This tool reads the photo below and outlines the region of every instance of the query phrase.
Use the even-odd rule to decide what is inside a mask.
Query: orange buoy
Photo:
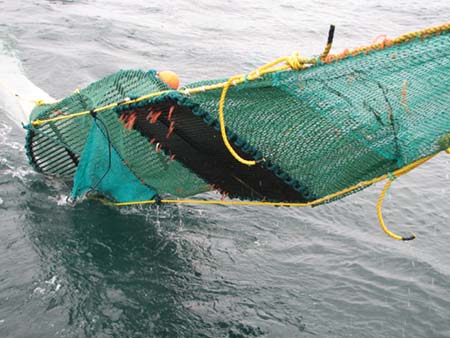
[[[179,80],[178,76],[175,72],[171,71],[162,71],[157,73],[157,76],[171,88],[173,89],[177,89],[179,85]]]

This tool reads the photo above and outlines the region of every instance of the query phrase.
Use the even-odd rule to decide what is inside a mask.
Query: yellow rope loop
[[[403,237],[396,234],[389,230],[386,226],[383,219],[382,210],[382,205],[387,192],[394,178],[390,176],[384,187],[382,191],[378,200],[376,208],[378,217],[379,223],[383,231],[390,237],[394,239],[399,240],[405,241],[412,240],[416,238],[416,235],[413,233],[411,236],[407,237]]]
[[[226,132],[225,122],[224,115],[224,108],[226,96],[229,88],[231,84],[235,81],[243,81],[241,76],[230,77],[229,79],[223,88],[220,99],[218,112],[219,116],[220,131],[221,133],[222,139],[227,149],[234,158],[239,162],[245,165],[252,166],[256,164],[256,160],[247,160],[240,157],[230,144],[227,137]]]
[[[152,204],[156,203],[173,204],[192,204],[215,205],[236,205],[259,206],[300,207],[308,207],[317,205],[344,195],[357,189],[368,186],[388,178],[388,180],[381,193],[376,206],[378,219],[381,227],[386,234],[392,238],[398,240],[406,241],[415,239],[416,235],[414,233],[409,237],[403,237],[394,233],[387,228],[384,222],[382,212],[382,205],[387,192],[393,180],[397,177],[401,176],[418,167],[438,154],[434,154],[425,158],[420,159],[402,168],[397,170],[392,173],[386,174],[368,181],[363,181],[355,185],[313,201],[304,203],[282,202],[247,201],[231,201],[209,200],[198,200],[194,199],[176,200],[162,200],[158,199],[139,201],[115,203],[111,205],[120,206],[128,206],[140,204]],[[227,82],[230,82],[234,79],[231,79]]]
[[[249,73],[246,78],[244,75],[237,75],[229,78],[227,82],[223,86],[218,109],[220,128],[222,139],[227,149],[234,158],[240,163],[250,166],[255,165],[258,161],[243,159],[233,148],[229,142],[226,133],[224,114],[224,109],[226,97],[229,88],[231,84],[236,85],[241,83],[246,80],[252,81],[258,79],[260,76],[277,71],[290,69],[297,70],[304,69],[307,63],[313,63],[313,59],[307,59],[301,58],[299,52],[295,52],[290,56],[277,59]],[[287,63],[283,66],[279,66],[280,63]]]

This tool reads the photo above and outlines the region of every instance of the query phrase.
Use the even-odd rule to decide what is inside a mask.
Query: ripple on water
[[[0,123],[0,256],[0,336],[123,337],[356,337],[450,337],[450,272],[448,188],[449,159],[441,157],[396,182],[386,202],[384,214],[392,229],[407,233],[415,231],[419,237],[412,243],[399,243],[386,238],[379,228],[374,210],[380,187],[376,185],[342,201],[312,209],[190,206],[112,208],[87,200],[75,206],[65,203],[70,186],[63,181],[32,174],[22,147],[23,133],[4,119]],[[120,68],[175,69],[184,81],[221,77],[250,70],[265,62],[298,49],[305,56],[321,53],[329,21],[337,24],[334,51],[365,44],[383,32],[391,36],[448,20],[448,5],[442,1],[398,3],[382,0],[373,4],[359,1],[314,1],[300,5],[294,1],[273,2],[235,1],[225,3],[202,1],[195,6],[183,0],[154,4],[112,0],[98,1],[3,2],[0,21],[16,41],[19,54],[30,77],[57,96],[65,96],[74,90]]]

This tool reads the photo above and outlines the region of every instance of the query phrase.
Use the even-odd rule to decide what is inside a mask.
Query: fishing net
[[[37,107],[31,116],[26,147],[31,162],[38,171],[74,179],[73,198],[94,192],[116,202],[142,201],[168,195],[184,197],[215,189],[230,197],[264,201],[309,202],[328,196],[342,197],[359,189],[358,184],[395,171],[428,156],[450,147],[450,120],[449,115],[450,89],[450,36],[448,27],[432,34],[415,35],[396,43],[386,41],[364,49],[327,58],[318,58],[305,69],[274,70],[255,77],[245,77],[233,84],[226,79],[193,83],[178,91],[170,90],[154,73],[136,70],[122,71],[102,79],[56,103]],[[238,157],[256,160],[254,165],[241,164],[225,145],[220,132],[219,104],[222,94],[225,134]],[[227,83],[231,84],[224,96],[223,90]]]
[[[36,170],[45,173],[75,179],[72,196],[76,198],[88,192],[100,194],[114,201],[128,201],[149,199],[156,196],[156,191],[181,196],[190,196],[209,189],[208,184],[191,171],[162,152],[157,152],[149,146],[149,142],[136,131],[123,128],[123,124],[119,122],[115,110],[105,110],[96,120],[90,115],[61,120],[28,129],[26,147],[31,162]],[[155,75],[154,71],[147,72],[130,70],[119,72],[76,92],[55,104],[38,106],[31,115],[31,120],[53,118],[91,109],[131,97],[136,97],[151,92],[169,89]]]

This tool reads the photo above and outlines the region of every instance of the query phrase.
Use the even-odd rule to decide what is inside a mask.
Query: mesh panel
[[[190,196],[210,189],[209,185],[181,164],[175,161],[169,162],[169,156],[163,153],[156,153],[154,147],[136,131],[124,129],[113,110],[107,110],[97,116],[104,124],[109,133],[110,140],[120,156],[123,162],[136,176],[140,180],[157,191],[180,196]],[[92,126],[93,120],[91,114],[79,117],[52,122],[33,128],[28,132],[26,148],[31,162],[37,170],[49,174],[62,175],[73,179],[79,158],[83,152]],[[147,72],[130,70],[131,71],[121,71],[89,86],[55,104],[42,106],[38,106],[31,115],[31,121],[76,113],[123,100],[127,97],[137,97],[148,93],[167,89],[166,85],[156,78],[154,71]],[[99,166],[96,173],[92,168],[78,175],[92,175],[85,181],[93,181],[104,173],[104,167]],[[105,159],[104,148],[97,150],[99,158]],[[79,195],[85,193],[87,189],[79,189]],[[141,199],[147,199],[149,194],[142,194]],[[116,184],[123,184],[117,176]],[[117,197],[116,201],[125,201]],[[78,197],[75,192],[73,197]]]
[[[225,105],[225,117],[228,137],[237,151],[245,158],[265,158],[265,162],[258,163],[254,173],[227,160],[218,130],[218,106],[221,90],[209,90],[188,96],[177,91],[99,113],[98,117],[107,126],[111,142],[127,167],[144,183],[160,194],[167,193],[178,196],[187,196],[208,190],[211,183],[221,190],[226,188],[235,191],[237,197],[261,199],[283,200],[283,193],[290,200],[313,200],[342,190],[363,181],[378,177],[450,146],[449,90],[450,86],[450,46],[448,30],[437,35],[419,38],[381,50],[375,50],[328,64],[322,63],[300,71],[285,71],[268,74],[257,80],[245,82],[229,88]],[[38,170],[50,173],[73,175],[92,125],[92,116],[79,117],[45,124],[30,131],[27,144],[30,159]],[[87,110],[120,100],[168,89],[152,72],[122,71],[100,81],[54,105],[39,108],[33,113],[32,120],[41,119]],[[165,136],[171,123],[168,111],[176,103],[179,124],[172,125],[175,137],[172,142]],[[148,116],[159,105],[162,120],[150,122]],[[129,118],[135,114],[138,122],[125,125],[117,120],[119,116]],[[221,79],[194,83],[187,88],[204,86],[225,81]],[[167,161],[175,148],[179,160]],[[200,165],[194,161],[208,162],[208,166]],[[268,186],[273,187],[274,193],[270,194]],[[150,144],[155,138],[160,144]]]
[[[101,127],[101,122],[97,121],[92,127],[85,145],[74,181],[72,192],[73,199],[88,193],[99,195],[113,201],[127,202],[139,200],[151,199],[155,197],[156,192],[139,179],[126,165],[123,165],[123,161],[116,149],[109,141],[109,133],[104,127]]]
[[[225,113],[226,125],[286,171],[290,176],[307,185],[314,195],[320,197],[336,192],[365,180],[380,176],[447,147],[438,141],[450,132],[450,122],[448,109],[450,81],[449,70],[450,62],[448,33],[439,36],[402,44],[383,50],[360,55],[330,64],[324,64],[301,71],[281,72],[267,75],[260,80],[252,81],[230,88],[226,98]],[[216,118],[220,91],[209,91],[195,95],[195,101]]]

